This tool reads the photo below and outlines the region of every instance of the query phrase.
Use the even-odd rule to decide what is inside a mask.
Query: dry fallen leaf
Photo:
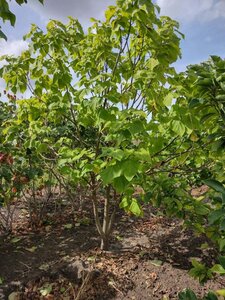
[[[49,264],[45,263],[47,264],[43,264],[38,268],[41,270],[47,271],[49,268],[50,267]]]
[[[13,240],[12,238],[10,242],[12,243],[16,243],[20,241],[22,239],[18,237],[14,237]]]
[[[8,296],[8,300],[19,300],[20,298],[20,293],[18,292],[13,292]]]
[[[155,266],[159,266],[158,267],[162,265],[163,262],[160,260],[151,260],[150,263]]]
[[[30,248],[25,248],[25,250],[26,250],[33,253],[34,252],[35,252],[37,248],[38,247],[34,246]]]
[[[64,227],[66,229],[71,229],[73,225],[71,224],[65,224]]]

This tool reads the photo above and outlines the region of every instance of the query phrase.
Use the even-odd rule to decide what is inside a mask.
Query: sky
[[[224,58],[225,50],[225,0],[153,0],[161,7],[161,15],[167,15],[177,20],[180,24],[180,31],[185,35],[185,39],[181,43],[182,55],[182,59],[176,62],[175,66],[178,71],[184,71],[187,65],[198,63],[208,59],[210,55],[218,55]],[[10,24],[0,22],[3,32],[7,34],[8,38],[8,42],[0,41],[0,55],[7,54],[13,54],[17,55],[22,51],[27,48],[27,42],[23,41],[23,37],[29,30],[31,23],[35,23],[40,27],[44,29],[50,19],[58,19],[66,23],[68,16],[77,17],[84,27],[90,26],[90,16],[99,19],[104,19],[104,12],[108,5],[114,5],[116,0],[44,0],[44,5],[42,5],[36,0],[28,0],[28,4],[22,5],[21,7],[11,1],[10,6],[11,10],[15,13],[17,18],[15,28],[8,25]]]

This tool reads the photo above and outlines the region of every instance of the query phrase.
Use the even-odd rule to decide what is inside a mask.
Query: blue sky
[[[161,14],[169,16],[179,21],[180,25],[180,31],[185,34],[185,40],[181,41],[182,54],[182,59],[175,64],[178,71],[184,70],[187,65],[201,62],[207,59],[211,55],[218,55],[224,58],[225,48],[225,0],[154,0],[161,8]],[[31,23],[35,23],[44,28],[49,19],[59,19],[66,22],[68,15],[78,18],[85,27],[88,26],[90,17],[103,18],[105,9],[108,5],[116,3],[114,0],[45,0],[44,6],[40,5],[37,0],[28,0],[29,4],[20,7],[12,2],[9,5],[18,18],[14,29],[7,24],[1,24],[3,31],[8,35],[8,42],[0,41],[0,54],[18,54],[27,47],[27,43],[22,38],[24,34],[28,32]]]

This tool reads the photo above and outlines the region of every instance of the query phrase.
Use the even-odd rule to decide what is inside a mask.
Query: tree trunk
[[[111,200],[111,194],[112,186],[110,185],[106,187],[106,192],[104,206],[103,219],[101,223],[98,210],[97,187],[95,175],[92,175],[92,196],[93,210],[95,219],[95,223],[99,234],[101,238],[101,244],[100,246],[101,250],[108,250],[110,237],[114,220],[115,212],[115,206],[114,205],[114,209],[111,215],[110,214],[110,204],[112,200],[115,201],[116,199],[115,194]]]
[[[109,236],[103,236],[105,237],[101,237],[101,242],[100,249],[102,250],[106,250],[106,252],[109,248]]]

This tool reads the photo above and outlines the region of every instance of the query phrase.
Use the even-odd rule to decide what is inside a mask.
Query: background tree
[[[186,71],[180,74],[175,85],[175,91],[178,95],[176,103],[173,108],[178,116],[182,121],[184,128],[189,129],[191,123],[192,131],[189,136],[190,141],[196,145],[193,155],[194,159],[187,159],[185,168],[188,167],[190,171],[196,171],[189,174],[189,180],[192,176],[192,185],[198,185],[207,184],[210,188],[208,195],[208,212],[200,223],[195,221],[195,226],[203,233],[207,235],[218,247],[220,254],[218,263],[210,269],[202,264],[194,262],[191,274],[203,281],[212,275],[213,272],[221,274],[225,274],[224,252],[225,248],[225,189],[224,185],[225,181],[224,171],[225,163],[224,149],[225,143],[225,137],[224,133],[225,125],[225,60],[217,56],[211,56],[209,60],[197,65],[188,66]],[[200,201],[205,199],[200,197]],[[187,118],[188,114],[191,117]]]
[[[4,130],[6,129],[8,121],[15,117],[16,111],[16,96],[8,93],[7,95],[8,102],[0,102],[0,106],[1,110],[0,115],[0,123],[1,127],[0,132],[0,207],[4,209],[0,209],[0,229],[7,233],[9,233],[12,229],[16,200],[21,196],[21,192],[29,181],[27,171],[24,165],[20,149],[19,150],[18,144],[14,144],[4,138]]]

